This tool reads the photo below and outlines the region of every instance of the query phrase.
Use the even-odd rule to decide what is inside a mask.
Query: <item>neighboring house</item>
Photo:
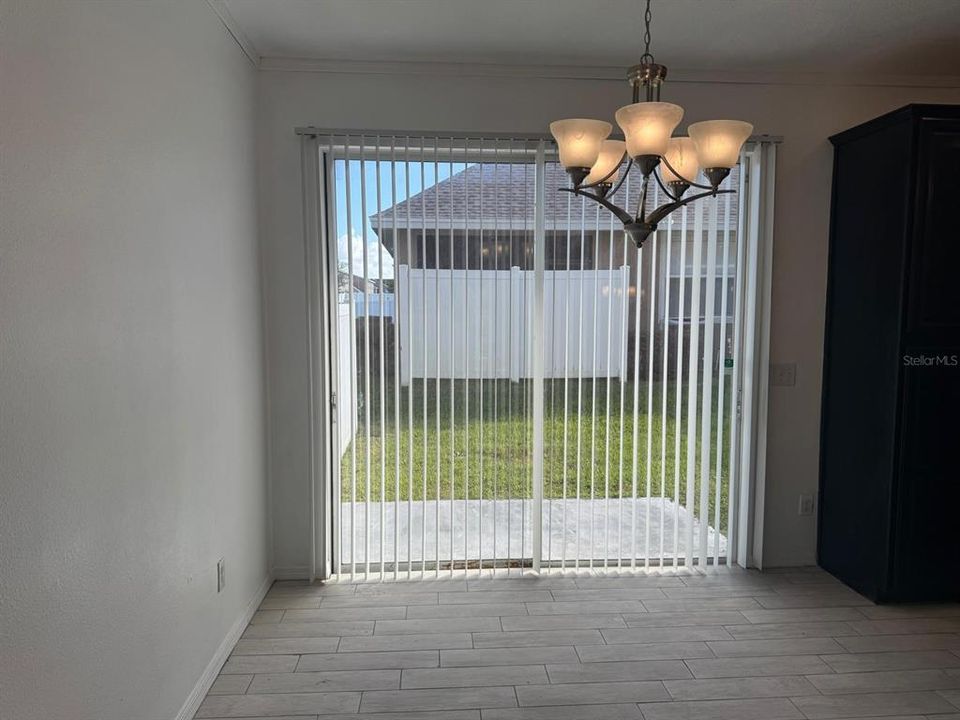
[[[414,334],[429,333],[433,325],[425,319],[440,317],[441,346],[453,348],[439,356],[441,376],[472,376],[481,369],[466,366],[467,358],[500,376],[518,378],[529,370],[522,356],[524,341],[504,336],[497,345],[492,334],[523,332],[529,289],[523,279],[533,271],[535,166],[532,162],[472,164],[416,194],[368,217],[370,225],[384,249],[393,256],[402,294],[406,281],[424,298],[410,319]],[[578,196],[558,190],[570,186],[567,175],[557,163],[547,163],[545,176],[545,265],[547,273],[544,315],[552,320],[546,329],[547,377],[561,374],[558,358],[569,357],[563,346],[577,340],[568,331],[554,328],[556,318],[567,313],[566,297],[572,297],[574,317],[587,313],[590,341],[605,350],[595,358],[583,359],[582,372],[588,376],[622,375],[629,371],[634,353],[648,354],[651,329],[655,354],[667,343],[676,344],[677,333],[667,329],[681,325],[687,338],[691,324],[705,323],[706,289],[702,283],[700,309],[691,308],[695,211],[693,205],[674,213],[640,254],[625,235],[619,221],[610,212]],[[734,311],[734,280],[738,200],[732,197],[729,206],[721,198],[717,208],[718,244],[715,271],[714,343],[720,343],[723,324],[730,328]],[[496,328],[475,326],[481,313],[479,272],[497,270],[511,278],[494,282],[492,273],[483,281],[488,305],[495,286],[509,298],[510,308],[498,301]],[[634,168],[616,197],[617,204],[636,210],[643,177]],[[425,369],[421,349],[405,348],[401,342],[402,377],[419,376]],[[722,323],[722,241],[729,236],[726,323]],[[653,182],[647,197],[648,210],[669,201]],[[511,348],[512,356],[483,360],[491,345]],[[684,313],[679,313],[681,254],[684,267]],[[705,244],[699,273],[705,284],[709,278]],[[454,322],[449,318],[452,306],[465,309],[465,320]],[[701,202],[703,232],[710,222],[710,206]],[[650,293],[650,262],[657,262],[655,290]],[[727,187],[739,185],[739,170],[732,171]],[[732,333],[725,334],[725,354],[732,348]],[[652,327],[649,321],[651,299],[656,301]],[[402,302],[398,322],[404,323]],[[634,322],[639,310],[642,322]]]
[[[534,202],[535,166],[530,163],[475,164],[368,218],[383,247],[393,256],[396,267],[407,265],[414,269],[507,270],[511,267],[533,269]],[[591,271],[630,266],[632,283],[636,286],[637,250],[625,240],[619,221],[596,204],[557,189],[570,186],[568,176],[557,163],[546,164],[545,223],[545,266],[547,271]],[[674,287],[670,288],[670,322],[679,322],[678,309],[681,242],[685,222],[688,245],[685,254],[686,278],[684,323],[689,323],[693,315],[690,310],[694,207],[672,213],[671,254],[663,252],[664,231],[659,233],[657,306],[664,305],[664,279],[668,274]],[[739,201],[733,195],[728,218],[724,200],[719,201],[718,228],[730,232],[729,273],[734,273]],[[628,180],[614,198],[618,204],[635,209],[642,180],[639,170],[632,169]],[[717,315],[720,307],[722,248],[717,247]],[[661,192],[651,187],[647,203],[649,209],[666,201]],[[739,168],[734,168],[726,186],[736,188],[739,183]],[[706,249],[701,274],[706,277]],[[728,282],[728,296],[732,295],[733,281]],[[733,303],[728,301],[728,317],[733,311]],[[647,244],[645,253],[649,259],[651,244]],[[650,277],[648,264],[643,279]],[[661,231],[670,226],[663,220]],[[642,297],[646,283],[640,283]]]
[[[373,293],[377,291],[377,281],[375,278],[371,279],[366,279],[355,274],[352,275],[342,268],[338,272],[338,292],[345,294],[350,292],[351,288],[356,293]]]
[[[351,292],[351,284],[354,304],[354,313],[356,317],[371,316],[382,316],[392,317],[394,313],[394,280],[390,278],[381,279],[375,278],[366,279],[357,275],[351,275],[342,268],[338,272],[338,291],[340,304],[348,303]]]

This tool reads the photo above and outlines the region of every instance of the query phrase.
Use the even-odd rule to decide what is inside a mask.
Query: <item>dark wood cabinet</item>
[[[821,428],[818,560],[822,567],[856,590],[879,602],[960,599],[960,106],[911,105],[832,137],[834,162]]]

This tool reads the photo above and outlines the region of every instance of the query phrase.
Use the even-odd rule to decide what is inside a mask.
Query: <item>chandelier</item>
[[[693,123],[688,128],[689,136],[670,137],[684,115],[683,107],[660,101],[660,91],[667,74],[667,67],[656,63],[650,51],[650,0],[646,0],[644,50],[639,64],[628,69],[627,78],[633,92],[633,103],[616,110],[615,119],[624,133],[625,141],[607,139],[613,127],[606,121],[580,118],[557,120],[549,125],[558,146],[560,162],[571,178],[572,188],[559,189],[589,199],[605,207],[622,222],[626,231],[639,248],[664,217],[693,201],[735,191],[720,189],[720,185],[738,161],[741,148],[754,129],[750,123],[736,120],[712,120]],[[643,177],[637,212],[632,214],[612,201],[635,163]],[[646,202],[652,177],[670,201],[647,213]],[[694,182],[701,169],[707,184]],[[691,187],[702,191],[684,197]],[[625,159],[628,164],[621,175],[620,168]]]

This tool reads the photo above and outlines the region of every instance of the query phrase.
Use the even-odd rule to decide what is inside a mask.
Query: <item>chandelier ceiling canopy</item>
[[[558,120],[551,123],[550,130],[558,145],[560,162],[571,178],[572,187],[561,189],[590,199],[602,205],[619,218],[638,248],[657,227],[658,222],[675,210],[699,199],[733,191],[719,188],[738,160],[742,146],[752,133],[753,125],[739,120],[709,120],[689,124],[687,136],[672,137],[683,116],[683,107],[660,100],[660,91],[667,75],[667,68],[655,62],[650,50],[651,0],[646,0],[644,50],[639,63],[628,70],[627,78],[633,90],[633,102],[616,111],[615,118],[624,135],[625,141],[608,139],[613,127],[607,121],[579,118]],[[616,205],[611,198],[618,192],[633,163],[641,170],[643,182],[636,214]],[[645,206],[652,177],[670,201],[648,213]],[[684,197],[691,186],[702,191]],[[706,184],[695,181],[702,170]],[[619,171],[625,160],[627,164],[625,171]]]

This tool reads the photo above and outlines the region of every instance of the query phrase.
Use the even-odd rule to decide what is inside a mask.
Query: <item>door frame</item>
[[[734,345],[742,360],[740,371],[734,371],[737,408],[730,450],[734,457],[729,491],[737,496],[738,520],[729,519],[727,563],[762,569],[769,375],[769,341],[771,305],[775,167],[777,138],[765,136],[747,143],[743,155],[751,170],[741,174],[743,206],[737,245],[746,249],[744,282],[739,284],[736,297],[744,335]],[[333,147],[322,144],[320,137],[336,135],[364,135],[363,131],[322,130],[313,127],[296,129],[300,139],[306,311],[307,367],[308,492],[311,505],[310,560],[309,581],[323,580],[340,573],[338,513],[332,511],[339,500],[339,437],[336,396],[332,388],[339,356],[337,332],[330,314],[337,305],[336,263],[329,260],[336,254],[336,205],[328,202],[328,189],[333,167]],[[543,466],[543,347],[533,342],[532,353],[533,383],[533,572],[541,570]],[[536,156],[533,336],[543,336],[545,201],[544,164],[547,138],[542,135],[515,135],[539,140]],[[753,242],[743,242],[749,226]],[[415,135],[405,130],[394,135]],[[365,133],[391,135],[387,131]],[[471,138],[484,136],[473,132]]]
[[[738,345],[741,360],[741,371],[734,374],[739,383],[737,395],[738,411],[735,416],[739,426],[736,445],[730,447],[735,456],[731,489],[738,497],[738,520],[728,540],[728,561],[741,567],[762,569],[769,389],[769,359],[772,281],[774,197],[777,142],[758,142],[750,141],[743,152],[743,161],[750,164],[750,170],[742,175],[741,191],[743,200],[739,236],[747,239],[747,228],[751,237],[744,244],[747,253],[742,271],[745,277],[737,296],[743,334]]]

